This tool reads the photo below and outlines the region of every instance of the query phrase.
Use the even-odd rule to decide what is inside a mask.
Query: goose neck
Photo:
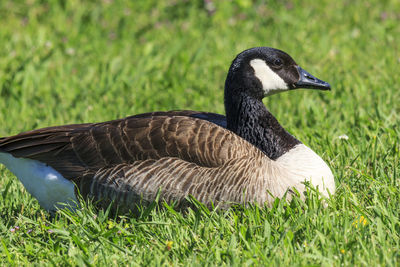
[[[301,143],[284,129],[264,105],[261,97],[250,96],[242,92],[238,93],[232,94],[225,94],[225,105],[227,121],[227,128],[254,145],[262,151],[270,158],[274,160],[278,158],[287,152],[296,145]]]

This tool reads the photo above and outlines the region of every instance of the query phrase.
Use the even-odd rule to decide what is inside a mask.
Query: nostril
[[[307,74],[304,76],[308,79],[315,81],[315,77],[311,76]]]

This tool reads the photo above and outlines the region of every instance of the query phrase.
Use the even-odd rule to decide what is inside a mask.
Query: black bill
[[[292,89],[303,88],[317,89],[324,90],[330,90],[331,88],[330,84],[315,77],[297,65],[297,69],[299,73],[300,77],[299,81],[293,84],[294,88]]]

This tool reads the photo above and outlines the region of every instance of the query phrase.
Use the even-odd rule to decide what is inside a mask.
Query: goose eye
[[[283,63],[281,59],[275,59],[274,64],[276,67],[282,67]]]

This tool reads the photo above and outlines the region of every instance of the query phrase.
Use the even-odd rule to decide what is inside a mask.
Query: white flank
[[[259,79],[262,84],[265,95],[266,96],[274,94],[279,92],[288,90],[288,86],[287,85],[282,78],[273,71],[269,67],[264,60],[260,59],[254,59],[250,61],[250,65],[251,65],[255,72],[255,76]]]
[[[334,194],[335,190],[335,183],[333,174],[328,166],[321,157],[320,157],[312,150],[303,144],[299,144],[283,155],[275,161],[280,164],[286,169],[292,173],[292,178],[300,182],[308,181],[324,195],[324,196],[329,197],[328,190],[330,194]]]
[[[44,208],[50,211],[54,211],[55,209],[65,207],[65,205],[75,208],[77,203],[77,199],[74,190],[74,184],[65,178],[53,168],[41,162],[34,160],[14,157],[8,153],[0,153],[0,163],[2,163],[19,179],[30,194],[37,199],[40,205]]]

